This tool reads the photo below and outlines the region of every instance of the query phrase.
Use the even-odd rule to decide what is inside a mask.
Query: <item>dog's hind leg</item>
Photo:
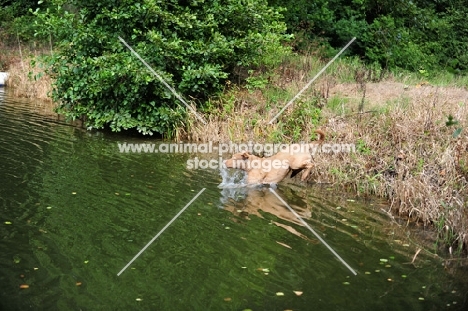
[[[313,167],[313,164],[312,163],[308,163],[305,167],[305,169],[302,174],[301,179],[301,181],[305,181],[309,175]]]

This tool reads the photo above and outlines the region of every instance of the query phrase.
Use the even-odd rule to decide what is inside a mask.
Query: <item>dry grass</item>
[[[9,77],[7,82],[8,86],[12,87],[14,96],[19,97],[43,99],[41,100],[52,101],[48,94],[51,90],[52,81],[49,75],[43,74],[42,70],[36,67],[31,67],[30,59],[24,62],[16,62],[11,64],[9,70]]]
[[[465,129],[468,124],[466,119],[468,94],[466,90],[454,88],[440,89],[433,87],[412,87],[407,91],[397,83],[391,83],[393,91],[403,90],[400,95],[395,94],[395,99],[384,102],[385,97],[380,91],[368,93],[370,97],[382,97],[382,101],[370,100],[371,108],[378,112],[360,114],[338,115],[333,111],[324,109],[324,119],[323,128],[330,134],[329,141],[339,143],[354,143],[357,149],[357,153],[323,154],[316,156],[316,167],[312,176],[313,180],[351,186],[360,194],[373,194],[389,199],[392,212],[435,226],[446,243],[462,242],[457,245],[468,245],[468,211],[467,207],[468,143],[466,135],[461,135],[456,138],[451,137],[456,128],[446,126],[447,116],[452,115],[461,123],[457,125]]]
[[[409,85],[394,81],[391,76],[378,83],[369,83],[360,78],[359,68],[346,67],[335,69],[333,74],[324,75],[304,97],[285,111],[276,123],[269,126],[268,122],[295,94],[312,76],[307,71],[317,72],[320,64],[304,59],[297,65],[286,64],[280,68],[268,87],[251,92],[240,88],[232,88],[221,97],[211,102],[216,112],[209,116],[208,125],[198,124],[193,117],[189,138],[195,141],[233,142],[275,142],[310,141],[315,139],[314,130],[319,127],[327,131],[327,143],[354,143],[357,152],[331,154],[321,153],[314,156],[316,166],[310,177],[310,182],[329,183],[355,190],[359,195],[375,195],[388,199],[392,213],[435,227],[438,231],[440,239],[448,245],[468,246],[468,140],[466,136],[468,91],[460,87],[434,87],[425,82]],[[322,112],[319,124],[314,125],[315,119],[297,113],[311,105],[320,107]],[[301,128],[300,135],[295,137],[285,134],[295,121]],[[456,126],[447,126],[446,122],[449,115],[459,122]],[[454,130],[461,127],[464,132],[453,139]],[[358,83],[340,83],[352,76]],[[289,118],[293,118],[292,123],[287,123]],[[338,78],[334,73],[341,74]]]
[[[9,77],[6,82],[7,86],[11,87],[13,95],[17,97],[33,98],[51,102],[51,98],[47,95],[51,90],[52,79],[44,73],[40,68],[39,62],[36,67],[31,66],[31,61],[39,55],[43,55],[50,52],[44,48],[38,48],[35,43],[27,44],[22,43],[18,44],[16,40],[6,37],[10,43],[0,42],[0,71],[5,71],[9,73]],[[6,35],[0,32],[1,37]]]

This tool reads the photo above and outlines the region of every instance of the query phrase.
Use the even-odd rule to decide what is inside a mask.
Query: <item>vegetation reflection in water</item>
[[[141,138],[97,132],[88,132],[35,115],[30,104],[4,99],[0,104],[0,209],[0,310],[42,309],[47,310],[368,310],[406,310],[461,309],[467,288],[460,273],[452,275],[442,267],[442,262],[423,252],[410,264],[417,247],[410,239],[404,226],[389,225],[388,217],[380,212],[380,202],[353,201],[348,195],[321,188],[282,184],[275,190],[359,273],[355,277],[285,209],[266,188],[218,188],[222,178],[217,170],[187,170],[185,165],[191,154],[120,154],[116,142],[144,142]],[[207,189],[120,277],[116,273],[203,188]]]

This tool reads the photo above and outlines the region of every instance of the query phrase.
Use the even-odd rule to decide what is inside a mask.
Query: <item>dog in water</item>
[[[273,184],[278,183],[284,179],[292,170],[303,170],[301,180],[305,181],[309,174],[313,166],[311,151],[312,146],[308,145],[301,145],[295,144],[290,146],[289,151],[282,151],[270,157],[258,157],[246,151],[234,154],[230,159],[224,161],[224,165],[228,168],[234,168],[241,169],[247,172],[247,183],[252,184]],[[319,129],[315,131],[319,135],[319,139],[315,144],[322,144],[325,138],[325,133]],[[300,152],[291,152],[294,150],[300,150]]]

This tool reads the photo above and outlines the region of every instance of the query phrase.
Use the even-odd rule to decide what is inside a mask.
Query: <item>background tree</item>
[[[310,40],[324,39],[333,47],[340,47],[355,36],[359,39],[351,47],[350,51],[361,56],[369,62],[376,62],[385,67],[390,68],[397,67],[413,71],[422,70],[435,70],[446,69],[455,73],[465,73],[468,69],[468,25],[465,21],[468,11],[465,1],[461,0],[416,0],[412,1],[402,0],[335,0],[287,1],[269,0],[270,5],[277,7],[285,6],[287,10],[284,14],[289,30],[294,33],[298,33]]]

